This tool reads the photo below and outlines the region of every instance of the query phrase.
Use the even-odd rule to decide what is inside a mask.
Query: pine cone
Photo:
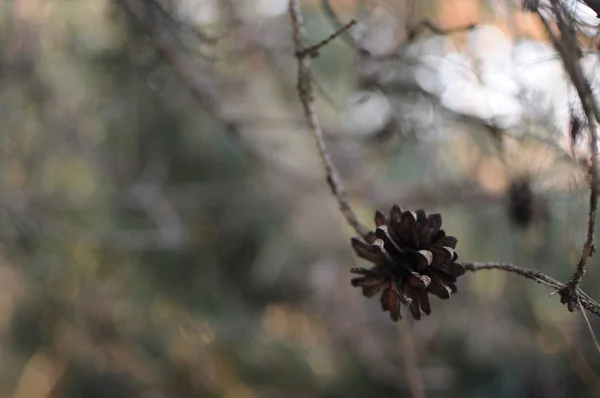
[[[526,229],[532,226],[542,226],[549,222],[551,217],[550,210],[547,199],[542,195],[535,192],[532,186],[531,178],[527,176],[523,176],[515,179],[510,183],[507,193],[507,209],[509,218],[511,222],[522,229]]]
[[[380,210],[375,214],[376,231],[369,236],[366,243],[356,238],[352,238],[352,245],[358,256],[376,264],[371,269],[355,268],[350,271],[363,276],[352,279],[352,286],[361,287],[365,297],[371,297],[382,291],[381,302],[383,311],[389,311],[391,319],[395,321],[401,318],[400,308],[402,304],[407,305],[415,319],[419,320],[423,314],[429,315],[431,311],[428,292],[442,299],[448,299],[452,293],[456,293],[456,279],[465,272],[464,268],[456,262],[458,256],[455,252],[457,242],[456,238],[449,236],[441,229],[442,221],[440,214],[433,214],[426,216],[425,210],[409,211],[404,212],[395,204],[391,209],[389,219]]]
[[[508,212],[510,220],[519,227],[525,228],[530,225],[534,217],[535,208],[534,207],[535,197],[529,178],[525,177],[513,180],[509,185],[507,194],[508,198]]]

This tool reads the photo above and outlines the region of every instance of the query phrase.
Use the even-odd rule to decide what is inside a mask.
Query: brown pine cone
[[[375,222],[378,228],[368,238],[366,243],[356,238],[352,238],[352,245],[357,255],[375,264],[371,269],[355,268],[350,271],[363,276],[352,279],[353,286],[361,287],[366,298],[381,292],[382,311],[389,311],[391,319],[395,321],[401,318],[401,304],[407,305],[415,319],[420,319],[423,314],[429,315],[431,311],[428,293],[434,294],[442,299],[448,299],[452,293],[456,293],[456,279],[465,272],[464,268],[456,262],[458,256],[455,251],[457,240],[451,236],[447,236],[441,228],[442,220],[439,214],[426,215],[425,210],[409,211],[402,211],[399,206],[393,205],[388,219],[382,212],[376,211]]]

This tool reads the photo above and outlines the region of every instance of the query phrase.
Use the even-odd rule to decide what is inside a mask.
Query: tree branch
[[[585,268],[594,252],[593,242],[594,238],[599,189],[598,184],[597,136],[596,121],[600,121],[600,111],[594,99],[592,90],[581,68],[579,61],[581,52],[573,29],[565,19],[564,10],[558,0],[551,0],[551,9],[556,19],[561,38],[557,37],[549,24],[537,9],[538,14],[554,46],[559,53],[566,71],[576,90],[588,122],[589,136],[589,147],[591,159],[589,168],[590,192],[587,232],[586,240],[583,246],[581,257],[570,280],[561,291],[562,302],[568,305],[570,311],[574,310],[576,302],[575,288],[579,285],[585,273]]]
[[[516,274],[526,278],[551,287],[555,289],[554,292],[561,294],[561,302],[563,297],[561,291],[567,288],[567,285],[539,271],[520,267],[509,263],[489,262],[482,263],[472,262],[463,262],[462,265],[466,270],[473,272],[484,270],[500,270]],[[573,289],[573,298],[576,304],[581,302],[581,306],[593,314],[600,317],[600,305],[579,288],[575,286]]]
[[[324,165],[328,183],[339,204],[340,209],[347,221],[361,237],[366,239],[371,231],[358,221],[357,217],[349,203],[346,192],[338,172],[333,163],[326,146],[321,125],[317,115],[314,103],[314,84],[312,78],[310,63],[312,52],[306,50],[312,48],[305,45],[306,41],[306,35],[303,26],[302,11],[298,0],[290,0],[289,7],[295,52],[298,63],[298,76],[297,87],[299,98],[302,104],[306,121],[315,139],[319,153]],[[351,27],[352,23],[347,25],[321,43],[327,43]]]

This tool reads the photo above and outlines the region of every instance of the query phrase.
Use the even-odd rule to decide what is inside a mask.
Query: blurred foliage
[[[326,185],[313,142],[304,126],[295,92],[295,68],[285,1],[84,0],[4,0],[0,6],[0,230],[3,248],[0,264],[0,325],[2,330],[0,396],[19,398],[54,397],[370,397],[374,396],[453,397],[529,397],[600,396],[600,361],[579,314],[571,314],[543,287],[494,271],[466,275],[459,283],[459,294],[447,302],[433,301],[433,316],[416,323],[405,320],[393,325],[373,300],[366,300],[350,284],[349,267],[357,264],[348,243],[353,233],[344,223]],[[375,208],[388,209],[393,203],[443,212],[445,228],[458,238],[460,259],[510,261],[566,279],[579,254],[586,216],[584,175],[569,161],[561,161],[558,139],[509,138],[500,145],[488,126],[451,114],[423,90],[409,90],[409,84],[393,95],[378,80],[389,71],[411,78],[415,61],[409,54],[396,61],[372,64],[341,39],[326,47],[313,66],[320,93],[317,102],[331,148],[360,217],[370,221]],[[358,17],[358,32],[372,43],[404,40],[410,22],[427,16],[448,27],[481,22],[507,26],[494,2],[462,1],[387,2],[341,1],[329,2],[341,20]],[[522,230],[508,219],[506,193],[511,181],[525,173],[531,177],[534,195],[546,204],[548,215]],[[335,28],[320,2],[306,1],[306,29],[315,43]],[[214,87],[206,97],[185,72],[183,62]],[[600,270],[594,257],[584,283],[592,296]],[[371,109],[359,110],[377,94],[376,108],[388,106],[394,123]],[[159,47],[164,34],[174,39],[175,48]],[[452,36],[457,48],[465,44],[464,32]],[[527,35],[540,38],[534,26]]]

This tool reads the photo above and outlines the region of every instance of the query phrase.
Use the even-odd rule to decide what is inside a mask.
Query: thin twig
[[[594,250],[593,244],[598,202],[598,178],[597,141],[596,120],[600,121],[600,112],[594,99],[590,85],[582,71],[579,61],[579,46],[572,28],[568,24],[564,17],[562,8],[558,0],[551,0],[552,10],[557,20],[557,24],[561,35],[560,40],[555,34],[547,21],[538,10],[540,18],[554,46],[559,53],[569,77],[577,91],[581,104],[588,122],[590,155],[591,159],[589,170],[590,186],[590,193],[587,232],[586,240],[583,246],[581,257],[571,278],[566,287],[569,291],[565,290],[561,292],[565,303],[569,305],[569,310],[573,310],[574,303],[573,290],[579,284],[585,273],[585,268]]]
[[[340,20],[331,5],[329,0],[321,0],[321,7],[332,24],[336,30],[340,30],[345,26]],[[362,50],[358,46],[354,38],[347,34],[347,31],[340,33],[340,38],[346,42],[350,46],[357,49]]]
[[[584,309],[580,299],[578,297],[577,302],[578,304],[590,333],[590,334],[598,352],[600,353],[600,346],[594,332],[590,322]]]
[[[298,79],[297,86],[298,94],[304,110],[304,114],[309,128],[314,136],[320,156],[323,162],[327,177],[327,181],[333,193],[337,199],[340,209],[347,221],[355,230],[360,236],[366,239],[369,236],[370,230],[359,222],[357,217],[350,205],[342,182],[338,172],[333,163],[326,146],[321,126],[316,111],[314,103],[314,88],[310,66],[311,53],[305,50],[312,47],[305,47],[306,37],[303,26],[302,11],[298,0],[291,0],[289,4],[289,12],[291,20],[296,57],[298,61]],[[342,33],[339,31],[330,36],[331,40],[336,37]],[[326,39],[327,43],[331,41]]]
[[[520,267],[509,263],[502,263],[486,262],[484,263],[470,262],[461,263],[465,269],[472,272],[483,270],[491,270],[493,269],[500,270],[516,274],[537,282],[551,287],[560,292],[567,287],[567,285],[539,271]],[[592,299],[579,288],[575,287],[573,290],[573,299],[575,302],[579,301],[583,307],[595,315],[600,317],[600,305]]]
[[[357,24],[356,20],[352,19],[351,21],[336,31],[328,37],[324,39],[318,43],[299,50],[295,54],[297,58],[301,58],[309,56],[314,57],[318,55],[319,50],[344,33]]]
[[[484,262],[485,263],[469,262],[463,262],[462,264],[465,269],[473,272],[481,270],[485,270],[496,269],[514,273],[542,284],[555,288],[562,287],[563,283],[539,271],[531,269],[524,268],[508,263]]]

